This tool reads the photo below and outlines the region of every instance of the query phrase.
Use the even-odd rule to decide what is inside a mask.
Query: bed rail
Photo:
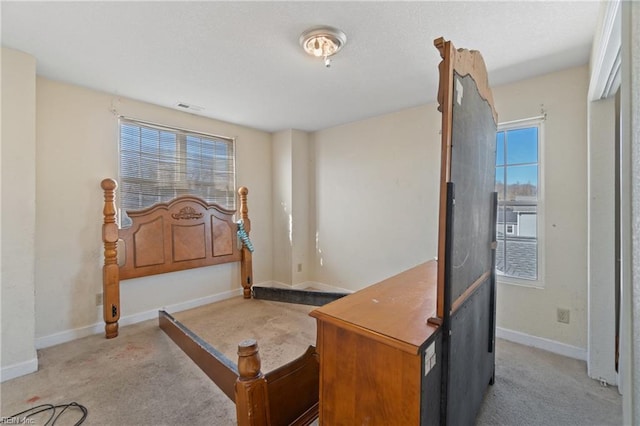
[[[220,352],[204,341],[162,309],[159,313],[159,326],[236,405],[238,426],[290,425],[297,426],[310,425],[318,416],[319,386],[319,364],[315,347],[310,346],[302,356],[266,374],[261,373],[261,363],[257,341],[250,338],[238,344],[238,362],[237,366]]]
[[[233,362],[178,321],[165,311],[161,310],[159,313],[159,326],[198,366],[231,400],[235,402],[235,384],[239,377],[238,369]]]

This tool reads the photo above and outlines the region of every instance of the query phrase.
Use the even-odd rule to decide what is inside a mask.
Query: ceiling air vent
[[[180,102],[176,104],[178,108],[191,111],[198,112],[202,111],[205,109],[203,107],[195,105],[189,104],[182,102]]]

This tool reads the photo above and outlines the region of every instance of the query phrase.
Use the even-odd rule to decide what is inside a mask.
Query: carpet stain
[[[121,349],[116,353],[109,357],[111,359],[116,359],[120,360],[125,359],[136,359],[146,357],[151,354],[151,348],[146,347],[128,343],[125,347]]]
[[[39,396],[34,396],[32,397],[25,401],[28,403],[33,403],[41,399]]]

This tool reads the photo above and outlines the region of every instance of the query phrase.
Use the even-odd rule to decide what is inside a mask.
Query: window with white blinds
[[[119,153],[120,160],[119,193],[121,226],[127,226],[131,223],[125,211],[143,209],[159,202],[165,202],[182,195],[193,195],[226,208],[235,210],[235,162],[234,139],[168,127],[129,119],[120,118]]]

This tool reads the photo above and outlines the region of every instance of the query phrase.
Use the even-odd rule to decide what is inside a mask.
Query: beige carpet
[[[591,379],[587,375],[586,363],[541,350],[498,339],[496,343],[496,383],[488,388],[484,401],[477,419],[477,424],[484,426],[513,425],[587,426],[622,425],[622,399],[615,387],[606,387]]]
[[[228,300],[171,315],[204,340],[209,343],[235,363],[237,359],[237,344],[244,339],[254,339],[258,342],[263,372],[268,372],[302,355],[308,346],[316,344],[316,320],[308,315],[314,306],[299,305],[252,299],[233,298]]]
[[[38,351],[40,371],[0,384],[1,416],[8,416],[42,403],[61,404],[75,401],[89,409],[85,425],[235,425],[235,406],[158,327],[155,320],[121,328],[119,338],[109,340],[97,335]],[[508,342],[497,340],[497,383],[489,389],[477,423],[483,425],[616,425],[622,424],[620,396],[614,388],[601,386],[587,377],[585,363]],[[237,298],[174,315],[236,362],[236,344],[245,338],[255,338],[259,343],[265,372],[301,354],[308,345],[315,343],[315,321],[307,315],[313,307]],[[65,412],[55,425],[72,425],[80,416],[78,411]],[[44,425],[50,414],[41,413],[33,424]]]

